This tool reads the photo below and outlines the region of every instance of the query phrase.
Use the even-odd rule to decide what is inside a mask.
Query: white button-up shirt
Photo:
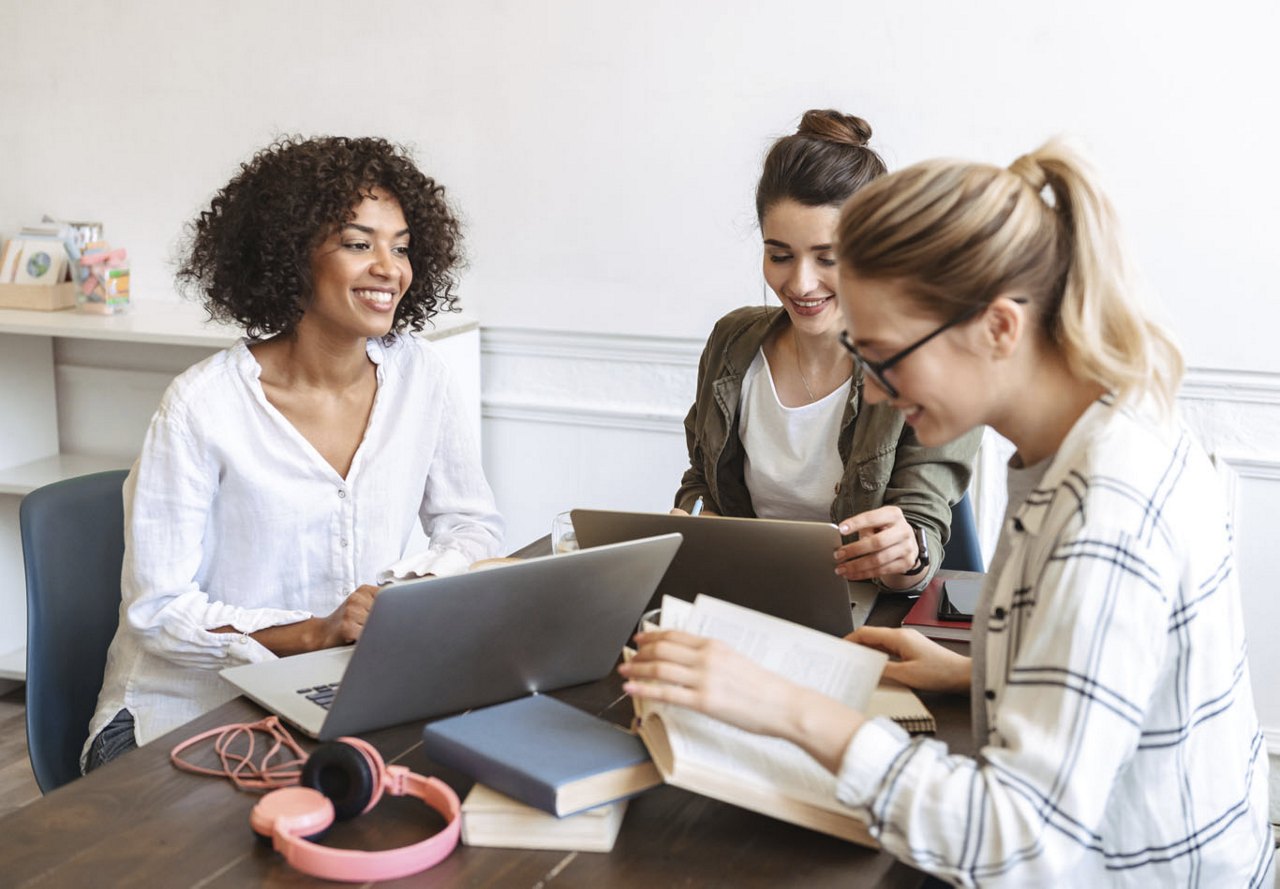
[[[1267,757],[1253,705],[1238,584],[1221,488],[1206,456],[1182,426],[1160,422],[1106,398],[1094,403],[1077,422],[1038,484],[1006,525],[1008,556],[998,576],[989,579],[980,608],[986,613],[985,675],[975,675],[989,731],[977,758],[950,756],[938,741],[909,738],[886,720],[872,720],[855,733],[841,764],[839,798],[865,816],[882,844],[900,858],[963,886],[1270,886],[1274,839],[1268,822]]]
[[[237,692],[218,675],[219,668],[275,657],[247,634],[331,613],[356,587],[399,576],[454,573],[498,552],[503,527],[481,467],[479,449],[443,360],[419,337],[403,334],[388,345],[369,339],[366,352],[377,367],[377,391],[367,429],[344,479],[266,398],[259,380],[261,368],[244,341],[190,368],[171,384],[150,424],[140,456],[125,483],[125,551],[120,618],[90,734],[92,739],[122,708],[132,711],[140,745],[231,699]],[[411,550],[419,524],[430,540],[425,549]],[[211,629],[231,625],[239,633],[211,633]]]

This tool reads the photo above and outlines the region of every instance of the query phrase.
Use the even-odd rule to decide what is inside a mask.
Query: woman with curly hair
[[[347,644],[357,640],[380,583],[395,577],[457,573],[498,550],[502,525],[447,366],[427,343],[412,335],[437,313],[452,309],[461,233],[440,185],[419,171],[404,151],[379,138],[281,139],[252,158],[194,221],[178,281],[200,294],[211,316],[244,327],[247,339],[183,372],[167,390],[124,487],[126,540],[120,619],[84,756],[88,770],[219,705],[235,694],[217,673],[223,667]],[[415,524],[430,538],[426,550],[411,552]]]

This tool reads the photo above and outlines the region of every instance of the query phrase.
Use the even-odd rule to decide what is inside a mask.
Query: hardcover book
[[[463,801],[461,809],[461,833],[463,843],[473,846],[508,848],[606,852],[613,848],[627,807],[627,800],[619,800],[561,818],[518,801],[477,782]]]
[[[546,695],[533,695],[427,724],[423,731],[425,752],[441,764],[447,765],[504,794],[556,816],[567,815],[631,796],[663,782],[642,741],[624,729]]]

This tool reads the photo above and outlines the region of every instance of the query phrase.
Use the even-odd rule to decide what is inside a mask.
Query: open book
[[[685,708],[635,699],[639,733],[666,783],[874,848],[877,844],[865,827],[836,797],[836,778],[804,751],[785,740],[749,733]],[[665,629],[675,628],[724,641],[761,665],[868,714],[887,655],[805,627],[700,594],[693,604],[665,596],[659,625]],[[908,688],[885,686],[879,695],[886,708],[905,716],[929,715]]]

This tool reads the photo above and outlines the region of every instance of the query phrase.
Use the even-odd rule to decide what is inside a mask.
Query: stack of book
[[[477,780],[462,806],[462,834],[464,843],[477,846],[588,851],[609,851],[613,846],[630,797],[663,782],[642,742],[624,729],[546,695],[533,695],[428,724],[423,731],[424,749],[431,758]]]

